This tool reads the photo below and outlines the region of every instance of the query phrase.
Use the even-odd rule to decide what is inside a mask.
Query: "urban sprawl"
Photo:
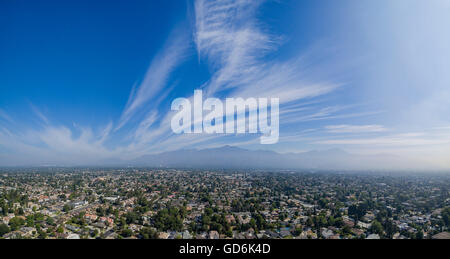
[[[450,174],[399,174],[377,173],[289,171],[277,172],[251,171],[123,168],[50,168],[0,169],[0,239],[206,239],[435,239],[450,238]]]

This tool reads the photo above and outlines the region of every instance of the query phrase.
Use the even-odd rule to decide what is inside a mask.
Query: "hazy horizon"
[[[405,158],[384,153],[372,155],[361,155],[350,153],[342,149],[316,150],[294,153],[296,152],[281,153],[263,150],[250,150],[226,145],[221,147],[204,149],[183,149],[147,155],[130,160],[116,159],[94,161],[90,163],[77,162],[63,163],[58,162],[35,164],[10,164],[0,166],[0,168],[88,168],[128,168],[181,169],[204,170],[212,169],[237,170],[284,171],[286,170],[303,171],[359,172],[412,173],[450,173],[449,169],[436,167],[431,164],[427,164],[422,161],[412,161]]]

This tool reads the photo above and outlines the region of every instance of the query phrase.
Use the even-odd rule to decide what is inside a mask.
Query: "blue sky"
[[[343,0],[297,1],[292,0],[262,1],[38,1],[5,0],[0,5],[0,165],[57,164],[85,164],[117,159],[132,159],[148,154],[184,148],[207,148],[230,145],[251,149],[267,149],[282,152],[299,152],[337,148],[360,154],[388,153],[438,168],[450,168],[450,72],[450,34],[448,30],[450,3],[444,0],[422,1],[418,0],[374,1]],[[174,135],[170,129],[170,103],[177,97],[191,98],[194,89],[202,89],[213,97],[280,97],[280,142],[274,145],[261,145],[256,135]]]

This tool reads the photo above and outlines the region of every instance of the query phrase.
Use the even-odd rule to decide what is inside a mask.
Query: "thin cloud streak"
[[[186,57],[187,50],[190,48],[187,34],[180,29],[175,29],[172,33],[162,51],[156,55],[156,56],[152,61],[140,85],[138,86],[133,86],[128,102],[116,129],[117,130],[123,127],[131,118],[135,112],[145,104],[153,99],[163,90],[167,83],[170,75],[176,68]]]
[[[328,125],[330,126],[325,126],[325,128],[328,132],[333,133],[359,133],[378,132],[383,132],[388,130],[383,126],[381,125]]]
[[[8,115],[8,113],[2,109],[0,109],[0,118],[9,122],[12,123],[14,122],[12,118]]]
[[[34,105],[30,102],[30,106],[32,110],[42,122],[44,122],[47,126],[49,123],[49,121],[47,117]]]

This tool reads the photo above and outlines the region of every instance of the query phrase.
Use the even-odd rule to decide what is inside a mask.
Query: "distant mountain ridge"
[[[128,161],[129,165],[136,166],[162,167],[185,168],[210,168],[233,169],[325,169],[348,170],[360,170],[375,169],[379,170],[400,169],[405,169],[405,165],[415,169],[424,167],[422,163],[418,163],[411,161],[392,155],[387,154],[371,155],[360,155],[352,154],[340,149],[332,149],[319,151],[315,150],[302,153],[289,153],[283,154],[272,151],[256,150],[249,150],[237,147],[229,146],[222,146],[224,147],[205,149],[185,149],[157,154],[151,155],[146,155],[132,161]]]

